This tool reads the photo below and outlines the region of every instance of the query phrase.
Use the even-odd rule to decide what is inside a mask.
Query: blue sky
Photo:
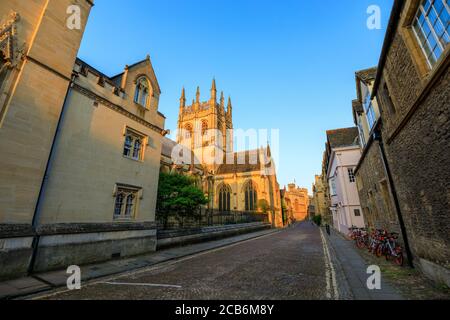
[[[88,24],[79,54],[81,58],[103,72],[112,76],[122,71],[124,66],[142,60],[149,53],[162,90],[159,109],[167,117],[166,128],[175,130],[181,89],[185,85],[188,102],[194,98],[197,85],[201,87],[202,100],[208,100],[212,77],[216,78],[218,89],[232,96],[234,128],[280,129],[280,150],[278,167],[278,180],[282,186],[295,180],[298,185],[311,189],[315,174],[320,173],[325,140],[325,130],[352,126],[351,101],[356,96],[354,71],[375,66],[378,62],[393,0],[345,0],[333,1],[281,0],[277,1],[255,0],[96,0]],[[381,30],[369,30],[366,26],[369,5],[378,5],[381,9]]]

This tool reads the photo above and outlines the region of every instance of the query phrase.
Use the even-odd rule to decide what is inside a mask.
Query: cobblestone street
[[[332,297],[331,289],[326,278],[327,274],[323,246],[319,229],[309,223],[302,223],[281,232],[226,247],[143,270],[98,281],[83,286],[81,290],[42,296],[43,299],[326,299]]]

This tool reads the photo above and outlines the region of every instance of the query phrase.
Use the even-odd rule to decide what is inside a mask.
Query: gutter
[[[409,266],[414,269],[413,260],[413,256],[410,248],[407,234],[406,227],[404,223],[403,217],[396,190],[389,165],[386,155],[383,141],[381,132],[378,129],[374,134],[374,140],[379,142],[379,147],[383,164],[387,178],[391,191],[394,202],[399,223],[404,243]]]
[[[49,179],[52,169],[52,165],[56,154],[57,148],[58,143],[63,121],[67,110],[68,103],[67,103],[71,95],[71,90],[73,86],[76,75],[73,74],[70,80],[64,102],[61,110],[53,140],[50,151],[45,170],[39,193],[38,198],[33,216],[32,223],[33,240],[32,243],[32,256],[28,268],[28,274],[32,273],[34,268],[38,250],[40,239],[40,235],[38,229],[42,212],[42,203],[45,196],[45,192],[47,188]]]

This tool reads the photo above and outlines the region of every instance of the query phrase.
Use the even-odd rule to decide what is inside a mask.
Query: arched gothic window
[[[228,186],[224,184],[220,186],[218,194],[219,194],[219,211],[227,212],[231,211],[230,198],[231,200],[231,188]]]
[[[249,181],[246,185],[244,190],[245,194],[245,210],[248,211],[256,211],[257,207],[257,194],[256,189],[253,182]]]
[[[189,124],[187,124],[184,129],[185,130],[184,135],[185,135],[185,139],[191,139],[192,137],[192,126]]]
[[[134,102],[139,104],[147,109],[150,92],[149,82],[146,77],[142,77],[137,80],[136,85],[134,100]]]
[[[203,120],[202,123],[202,136],[205,136],[207,134],[208,128],[208,122],[205,120]]]
[[[139,188],[129,187],[118,187],[115,196],[114,219],[131,219],[135,217],[137,209],[137,201],[139,192]]]

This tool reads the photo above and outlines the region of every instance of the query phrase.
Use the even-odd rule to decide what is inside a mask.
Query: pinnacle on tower
[[[200,103],[200,89],[198,85],[196,95],[196,102],[199,103]]]
[[[186,100],[185,93],[185,89],[183,86],[181,95],[180,100],[180,108],[184,108],[185,106]]]
[[[227,114],[230,115],[232,114],[232,108],[231,97],[228,98],[227,110]]]
[[[215,78],[214,77],[212,81],[211,94],[211,102],[214,106],[216,103],[217,92],[216,85]]]
[[[220,100],[220,106],[224,108],[225,104],[224,106],[224,94],[222,90]]]

